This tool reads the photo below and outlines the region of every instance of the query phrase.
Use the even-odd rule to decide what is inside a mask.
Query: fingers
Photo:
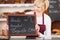
[[[35,28],[38,35],[40,34],[39,29],[40,31],[40,26],[39,28],[38,24],[36,24]]]
[[[8,25],[6,23],[2,29],[2,35],[6,37],[8,36]]]
[[[8,34],[7,30],[3,29],[5,30],[2,30],[2,35],[4,36],[8,36]]]
[[[35,29],[39,31],[40,29],[41,28],[37,25],[39,24],[36,24]]]

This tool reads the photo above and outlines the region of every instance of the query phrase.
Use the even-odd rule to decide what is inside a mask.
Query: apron
[[[40,25],[40,29],[39,32],[43,34],[44,34],[44,31],[46,31],[46,25],[44,23],[44,12],[42,15],[42,24],[38,24],[39,27]]]
[[[44,12],[42,15],[42,24],[38,24],[39,27],[40,25],[40,29],[39,32],[43,34],[44,34],[45,29],[46,31],[46,26],[44,24]],[[28,36],[25,38],[29,39],[30,38],[34,38],[39,36]],[[36,12],[33,13],[36,14]]]

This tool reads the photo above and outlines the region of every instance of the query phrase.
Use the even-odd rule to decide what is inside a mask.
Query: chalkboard
[[[49,0],[49,16],[51,17],[52,21],[60,21],[60,0]]]
[[[26,14],[28,15],[23,14],[19,15],[17,14],[15,15],[8,15],[7,19],[7,23],[9,27],[9,35],[13,36],[17,36],[15,35],[20,36],[26,36],[37,35],[36,32],[35,27],[36,19],[35,15],[30,15]]]

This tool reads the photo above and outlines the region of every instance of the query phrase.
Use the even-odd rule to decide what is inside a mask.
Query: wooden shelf
[[[0,18],[0,21],[7,21],[7,19],[5,18]]]
[[[35,5],[33,4],[0,4],[0,7],[33,7]]]
[[[59,38],[60,38],[60,35],[56,35],[52,34],[52,37]]]

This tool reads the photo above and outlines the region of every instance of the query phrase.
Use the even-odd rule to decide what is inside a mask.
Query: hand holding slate
[[[35,26],[35,30],[36,29],[38,35],[40,35],[39,29],[40,31],[40,27],[37,23]]]
[[[8,38],[8,25],[6,23],[2,29],[2,35]]]

